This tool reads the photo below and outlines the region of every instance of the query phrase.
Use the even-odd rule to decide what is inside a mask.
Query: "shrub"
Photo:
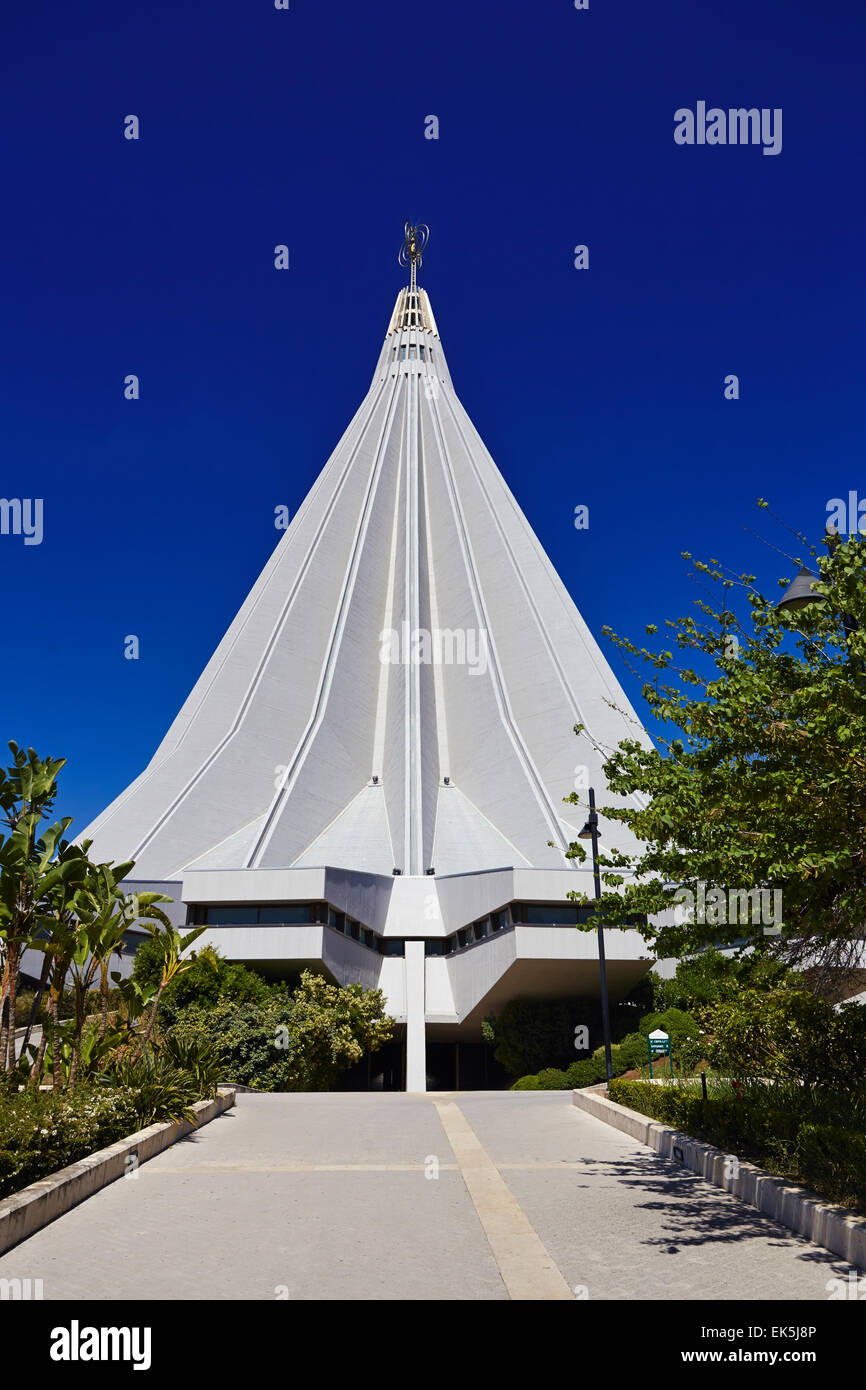
[[[657,1119],[663,1118],[660,1111],[664,1103],[663,1094],[667,1088],[663,1086],[654,1086],[650,1082],[636,1081],[625,1081],[616,1078],[611,1081],[609,1088],[609,1099]]]
[[[660,1011],[674,1008],[688,1012],[732,998],[743,988],[769,990],[784,982],[791,974],[785,965],[771,957],[755,952],[741,958],[732,957],[711,948],[678,963],[673,979],[656,981],[656,1006]]]
[[[178,1070],[174,1062],[168,1057],[148,1053],[134,1060],[124,1059],[116,1062],[98,1077],[101,1084],[126,1090],[133,1098],[138,1121],[136,1128],[144,1128],[159,1120],[193,1120],[192,1104],[202,1098],[200,1085],[192,1074]]]
[[[507,1002],[499,1016],[484,1021],[483,1030],[485,1039],[493,1044],[495,1058],[514,1078],[537,1073],[546,1067],[567,1069],[575,1060],[585,1060],[586,1054],[575,1050],[575,1027],[584,1024],[595,1042],[603,1032],[599,999],[577,996],[562,999],[518,999]],[[652,984],[644,978],[626,999],[615,1002],[611,1008],[611,1030],[614,1039],[635,1027],[639,1013],[651,1000]],[[623,1070],[634,1064],[629,1053],[624,1058]],[[636,1036],[633,1031],[623,1039],[624,1045]]]
[[[783,988],[766,994],[746,989],[714,1008],[708,1015],[708,1025],[714,1037],[709,1059],[715,1068],[739,1077],[786,1077],[814,1081],[822,1072],[822,1054],[826,1049],[826,1039],[833,1025],[834,1012],[828,1004],[802,989]]]
[[[26,1027],[29,1022],[35,995],[33,988],[18,992],[16,999],[15,1028]],[[74,1016],[74,992],[70,989],[65,989],[59,1001],[58,1012],[60,1019],[66,1019]],[[41,1025],[49,1020],[48,1006],[49,996],[46,988],[41,996],[39,1009],[33,1022]],[[86,999],[85,1007],[88,1014],[97,1014],[101,1009],[101,999],[98,989],[92,989]],[[106,994],[109,1012],[116,1009],[121,999],[121,992],[119,988],[111,987]]]
[[[537,1074],[538,1088],[545,1090],[558,1090],[568,1088],[568,1083],[565,1071],[557,1068],[544,1068]]]
[[[669,1008],[664,1012],[651,1013],[640,1019],[639,1031],[643,1036],[644,1057],[642,1061],[647,1061],[646,1048],[646,1039],[649,1033],[660,1029],[668,1034],[671,1040],[671,1046],[674,1051],[689,1038],[698,1036],[700,1030],[697,1020],[690,1014],[677,1008]]]
[[[41,1092],[24,1092],[0,1099],[0,1196],[6,1196],[136,1131],[141,1127],[135,1094],[121,1089],[103,1090],[83,1088],[72,1096]]]
[[[866,1209],[866,1134],[843,1125],[822,1122],[819,1117],[838,1102],[829,1094],[814,1092],[799,1084],[744,1083],[735,1090],[727,1083],[714,1087],[705,1103],[698,1088],[672,1082],[660,1085],[618,1079],[610,1083],[609,1098],[728,1152],[737,1153],[816,1190],[827,1200]]]
[[[568,1089],[579,1089],[596,1084],[606,1079],[606,1068],[603,1057],[600,1061],[594,1056],[588,1059],[575,1061],[570,1065],[565,1074]]]
[[[819,1052],[819,1072],[822,1082],[836,1089],[843,1094],[859,1094],[863,1096],[866,1091],[866,1007],[850,1002],[833,1011],[829,1026],[822,1037]]]
[[[648,1061],[647,1042],[646,1035],[640,1032],[629,1034],[614,1050],[616,1054],[616,1064],[614,1071],[624,1071],[640,1067]]]
[[[522,1077],[512,1085],[511,1090],[561,1090],[569,1088],[566,1073],[558,1068],[546,1068],[535,1074]]]
[[[606,1078],[606,1068],[602,1057],[601,1062],[595,1056],[572,1062],[566,1071],[556,1068],[545,1068],[535,1074],[528,1074],[513,1083],[511,1090],[563,1090],[577,1089],[594,1084]]]
[[[218,1051],[210,1042],[197,1038],[185,1039],[171,1033],[160,1042],[159,1054],[179,1071],[189,1075],[195,1082],[199,1098],[216,1097],[222,1069]]]
[[[597,1003],[590,1006],[577,999],[546,1000],[514,999],[505,1005],[500,1015],[490,1021],[494,1040],[494,1056],[510,1075],[518,1077],[539,1072],[543,1067],[551,1065],[565,1067],[575,1058],[575,1027],[582,1022],[592,1029],[598,1009]]]
[[[270,984],[260,975],[240,963],[227,960],[211,947],[204,947],[189,966],[166,986],[160,1002],[159,1018],[162,1027],[170,1027],[183,1009],[193,1004],[210,1007],[223,998],[243,1003],[263,1003],[275,993],[280,996],[286,993],[285,986]],[[148,937],[137,950],[133,967],[133,978],[143,986],[157,987],[161,975],[163,956],[159,941]]]
[[[820,1192],[831,1201],[866,1208],[866,1135],[838,1127],[806,1123],[801,1126],[797,1139],[797,1151],[803,1181]]]
[[[741,1077],[772,1077],[799,1082],[808,1089],[817,1087],[866,1102],[866,1007],[849,1002],[836,1011],[827,1002],[801,989],[785,989],[761,996],[747,991],[714,1010],[708,1019],[714,1035],[711,1059],[715,1067]]]
[[[684,1072],[694,1072],[700,1062],[706,1060],[706,1053],[708,1049],[708,1043],[704,1035],[686,1038],[680,1045],[675,1054],[676,1058]]]
[[[360,1060],[366,1051],[375,1051],[391,1038],[394,1022],[384,1014],[384,998],[379,990],[365,990],[359,985],[337,986],[310,972],[303,972],[299,988],[291,995],[272,989],[263,1000],[243,1002],[222,998],[209,1007],[196,1003],[179,1010],[169,1035],[187,1047],[190,1043],[208,1044],[217,1056],[223,1079],[269,1091],[305,1091],[333,1089],[340,1070]]]
[[[604,1047],[600,1047],[594,1051],[590,1057],[573,1061],[565,1070],[549,1067],[523,1077],[513,1085],[511,1089],[579,1089],[605,1081],[607,1076]],[[611,1051],[612,1067],[614,1075],[638,1065],[646,1050],[646,1038],[641,1034],[631,1034],[620,1045],[613,1045]]]
[[[226,998],[211,1006],[192,1004],[179,1011],[169,1035],[181,1047],[204,1046],[212,1047],[218,1056],[222,1080],[246,1085],[267,1091],[290,1090],[290,1072],[286,1055],[275,1048],[280,1028],[285,1027],[287,1012],[286,1003],[276,996],[261,1003],[239,1003]]]

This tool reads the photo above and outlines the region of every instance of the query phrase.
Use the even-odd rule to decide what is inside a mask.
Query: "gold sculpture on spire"
[[[406,222],[404,228],[404,239],[398,257],[398,261],[401,266],[410,266],[410,290],[414,293],[416,289],[416,270],[422,263],[422,253],[429,239],[429,228],[424,224],[413,224]]]

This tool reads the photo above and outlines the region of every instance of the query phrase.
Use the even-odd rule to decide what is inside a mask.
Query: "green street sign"
[[[648,1034],[648,1050],[650,1078],[653,1078],[653,1058],[668,1056],[671,1075],[674,1076],[670,1039],[669,1035],[660,1029]]]

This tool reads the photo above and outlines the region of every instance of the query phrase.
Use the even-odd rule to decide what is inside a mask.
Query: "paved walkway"
[[[628,1299],[659,1295],[666,1299],[827,1300],[827,1280],[847,1276],[848,1265],[571,1105],[570,1093],[461,1092],[444,1095],[350,1094],[239,1096],[236,1108],[140,1168],[135,1179],[120,1179],[0,1259],[0,1278],[42,1278],[45,1298],[262,1299]]]
[[[16,1058],[20,1057],[26,1031],[26,1027],[15,1029],[15,1052]],[[42,1038],[42,1026],[37,1024],[32,1027],[29,1038],[29,1044],[37,1048]]]

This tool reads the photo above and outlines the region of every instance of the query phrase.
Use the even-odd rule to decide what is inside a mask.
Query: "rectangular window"
[[[571,906],[536,904],[524,904],[524,920],[527,924],[548,925],[576,925],[578,920],[577,906]]]
[[[254,925],[280,925],[303,924],[324,920],[325,905],[302,903],[290,903],[279,905],[237,905],[195,906],[192,911],[192,920],[198,924],[239,926]]]
[[[257,923],[258,909],[254,907],[235,905],[237,906],[217,906],[205,908],[205,921],[211,925],[253,925]]]
[[[259,925],[283,925],[309,923],[313,916],[310,904],[287,904],[285,905],[272,905],[264,906],[259,909]]]

